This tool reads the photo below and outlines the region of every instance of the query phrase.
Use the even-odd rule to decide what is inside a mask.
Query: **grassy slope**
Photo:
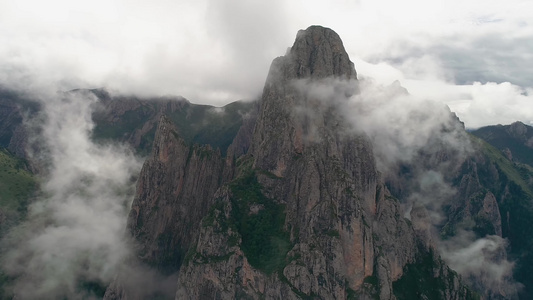
[[[495,163],[502,172],[507,176],[509,180],[515,183],[521,187],[523,191],[533,198],[533,193],[532,188],[528,181],[525,177],[523,171],[520,170],[525,167],[528,171],[532,169],[525,166],[521,167],[518,165],[510,161],[502,155],[501,151],[497,149],[493,146],[478,137],[471,135],[471,138],[474,143],[491,161]],[[530,154],[533,154],[533,150],[532,149]]]
[[[487,126],[471,132],[474,135],[482,139],[494,147],[500,150],[507,148],[511,150],[513,156],[513,160],[526,164],[533,167],[533,150],[525,145],[524,142],[511,136],[507,131],[508,126],[495,125],[497,126]],[[528,126],[528,131],[527,136],[531,136],[532,128]]]
[[[37,188],[37,181],[33,174],[26,170],[24,161],[15,157],[4,148],[0,148],[0,226],[0,236],[4,235],[8,229],[22,221],[26,214],[27,207],[31,199]],[[6,285],[13,279],[4,274],[0,269],[0,299],[11,299],[13,295],[6,289]]]

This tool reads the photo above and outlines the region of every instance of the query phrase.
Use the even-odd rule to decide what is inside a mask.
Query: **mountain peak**
[[[270,171],[277,176],[281,176],[292,159],[294,153],[300,155],[311,142],[325,139],[328,136],[337,136],[338,125],[343,122],[334,116],[331,109],[335,101],[322,101],[322,97],[309,96],[302,85],[311,84],[326,79],[332,79],[346,81],[357,79],[355,68],[348,55],[338,34],[331,29],[319,26],[312,26],[304,30],[299,30],[294,43],[286,55],[275,59],[272,63],[264,89],[257,122],[254,131],[254,141],[251,146],[255,159],[255,167]],[[352,84],[345,82],[345,87]],[[325,130],[330,127],[336,130]]]
[[[309,78],[342,77],[348,79],[356,79],[357,75],[353,63],[351,62],[341,39],[337,33],[331,29],[317,25],[308,27],[306,30],[300,30],[290,51],[290,56],[292,57],[293,67],[297,78]]]
[[[286,82],[295,79],[321,79],[331,77],[346,79],[357,79],[357,74],[353,63],[351,62],[341,39],[337,33],[331,29],[317,25],[311,26],[304,30],[299,30],[294,43],[285,56],[276,58],[273,62],[270,69],[267,81],[267,85],[276,82]]]
[[[520,137],[525,136],[528,130],[527,131],[527,126],[523,123],[519,121],[516,121],[509,126],[509,130],[510,134],[516,137]]]

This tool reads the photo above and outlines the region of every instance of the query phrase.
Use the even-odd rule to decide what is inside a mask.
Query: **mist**
[[[357,65],[359,74],[369,74],[387,85],[398,79],[415,95],[422,96],[430,94],[432,98],[448,104],[461,101],[451,107],[470,128],[500,123],[507,124],[519,120],[529,124],[533,119],[532,97],[522,97],[508,88],[507,84],[524,91],[530,90],[533,76],[533,58],[530,54],[533,32],[531,22],[532,3],[526,0],[494,1],[431,1],[409,0],[400,2],[387,0],[281,1],[249,1],[245,2],[204,0],[190,1],[155,0],[149,5],[141,1],[94,1],[87,3],[76,1],[55,0],[49,1],[20,0],[0,2],[0,82],[10,81],[23,87],[36,82],[57,86],[64,90],[101,87],[144,96],[180,95],[194,102],[221,105],[240,99],[253,99],[260,92],[272,58],[283,53],[298,30],[315,23],[332,28],[341,36],[348,52]],[[503,93],[491,99],[494,90]]]
[[[462,229],[455,236],[448,240],[441,241],[439,246],[444,260],[448,263],[451,268],[455,270],[476,288],[481,290],[485,289],[499,293],[508,298],[513,298],[522,285],[512,280],[512,271],[514,264],[506,259],[506,249],[508,245],[507,241],[496,235],[490,235],[483,238],[476,239],[473,232]]]
[[[309,118],[317,117],[321,112],[312,111],[317,107],[326,108],[334,107],[348,124],[344,129],[345,134],[363,134],[371,140],[378,169],[392,194],[399,199],[404,210],[404,217],[411,220],[416,233],[428,247],[436,248],[444,260],[470,284],[483,293],[504,295],[513,298],[521,284],[512,281],[513,263],[507,260],[506,253],[507,241],[495,235],[478,238],[467,224],[457,224],[457,234],[443,241],[440,230],[448,218],[444,210],[445,206],[450,204],[460,192],[451,184],[462,164],[475,153],[463,124],[442,102],[413,96],[398,81],[384,87],[368,77],[358,81],[334,78],[316,80],[298,80],[293,83],[296,90],[312,101],[321,101],[325,106],[313,106],[313,110],[295,107],[293,114],[298,115],[304,114]]]
[[[397,185],[402,188],[396,192],[405,209],[410,211],[407,215],[411,219],[416,230],[426,230],[418,233],[426,239],[426,243],[435,247],[449,266],[463,276],[467,282],[483,293],[511,296],[516,292],[517,283],[512,282],[512,272],[513,264],[505,258],[506,241],[497,235],[479,238],[466,226],[457,225],[460,233],[443,242],[439,232],[447,218],[443,208],[457,197],[458,191],[452,184],[452,180],[461,165],[474,151],[463,125],[451,110],[440,102],[411,96],[398,82],[384,88],[369,81],[363,81],[360,87],[361,93],[351,99],[349,117],[355,129],[365,132],[372,140],[379,168],[391,188]]]
[[[97,145],[91,141],[90,136],[93,125],[91,114],[97,99],[89,93],[71,92],[47,93],[43,91],[37,98],[43,108],[38,117],[31,120],[26,120],[26,124],[35,135],[30,136],[30,141],[39,152],[29,153],[43,168],[41,179],[41,197],[30,206],[26,221],[12,230],[2,242],[2,248],[5,252],[1,266],[14,280],[10,287],[18,299],[90,299],[107,287],[131,253],[131,248],[125,233],[127,213],[134,193],[135,176],[140,170],[141,162],[128,147],[120,145]]]

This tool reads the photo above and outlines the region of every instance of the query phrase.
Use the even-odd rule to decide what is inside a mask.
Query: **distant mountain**
[[[484,140],[504,153],[509,160],[520,163],[526,164],[533,168],[533,127],[526,125],[521,122],[516,122],[510,125],[504,125],[486,126],[471,132],[473,134]]]
[[[482,147],[482,151],[494,164],[500,176],[485,179],[485,186],[493,190],[498,199],[503,224],[508,224],[504,227],[504,236],[510,240],[510,257],[516,261],[515,277],[524,284],[520,299],[529,299],[533,293],[533,275],[530,271],[533,265],[533,128],[520,122],[516,122],[510,125],[499,125],[483,127],[471,133],[479,138],[479,143]],[[485,176],[494,171],[484,170]],[[480,141],[485,140],[486,144]]]
[[[103,89],[81,90],[76,92],[89,92],[96,96],[99,100],[97,107],[93,116],[96,125],[93,131],[94,139],[100,141],[110,140],[126,142],[133,146],[139,153],[145,155],[150,152],[154,138],[156,129],[160,116],[165,115],[176,124],[179,133],[187,143],[210,144],[213,148],[219,149],[224,156],[227,149],[233,140],[244,119],[249,117],[255,104],[251,102],[236,101],[223,107],[193,104],[181,97],[142,98],[121,96],[112,96]]]
[[[112,95],[104,89],[78,89],[65,93],[78,94],[91,97],[96,97],[97,101],[94,108],[93,119],[95,126],[92,133],[95,141],[101,142],[112,141],[129,143],[141,156],[150,153],[159,117],[165,115],[176,124],[180,134],[187,143],[209,144],[218,149],[224,154],[236,135],[244,120],[250,118],[254,113],[255,102],[237,101],[222,107],[194,104],[181,97],[170,97],[142,98],[131,96]],[[4,89],[0,91],[0,146],[8,149],[17,156],[21,158],[28,158],[26,151],[28,140],[28,128],[23,122],[24,118],[36,122],[40,121],[34,119],[40,110],[40,105],[38,101],[9,90]]]

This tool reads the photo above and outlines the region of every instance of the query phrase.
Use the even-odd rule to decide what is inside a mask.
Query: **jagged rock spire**
[[[293,45],[288,52],[286,56],[276,58],[272,63],[267,81],[269,83],[297,79],[309,78],[316,79],[331,77],[336,77],[346,79],[357,79],[357,74],[353,64],[350,59],[338,34],[331,29],[320,26],[311,26],[305,30],[300,30],[297,35]]]
[[[256,159],[256,167],[270,171],[279,176],[283,176],[283,172],[287,163],[295,153],[302,153],[305,143],[315,131],[330,132],[322,130],[330,122],[339,123],[330,117],[326,118],[325,113],[329,104],[325,103],[320,99],[311,99],[302,93],[302,89],[297,87],[298,82],[332,79],[337,82],[357,79],[355,68],[348,55],[338,34],[331,29],[319,26],[312,26],[304,30],[299,30],[294,43],[286,55],[275,59],[272,64],[263,92],[261,107],[254,133],[253,152]],[[302,109],[306,110],[310,109],[316,112],[316,116],[311,118],[307,113],[299,114]]]
[[[297,78],[311,78],[340,77],[347,79],[356,79],[357,75],[353,64],[350,60],[348,55],[338,34],[331,29],[320,26],[311,26],[305,30],[300,30],[292,47],[290,52],[294,65],[293,65]]]

